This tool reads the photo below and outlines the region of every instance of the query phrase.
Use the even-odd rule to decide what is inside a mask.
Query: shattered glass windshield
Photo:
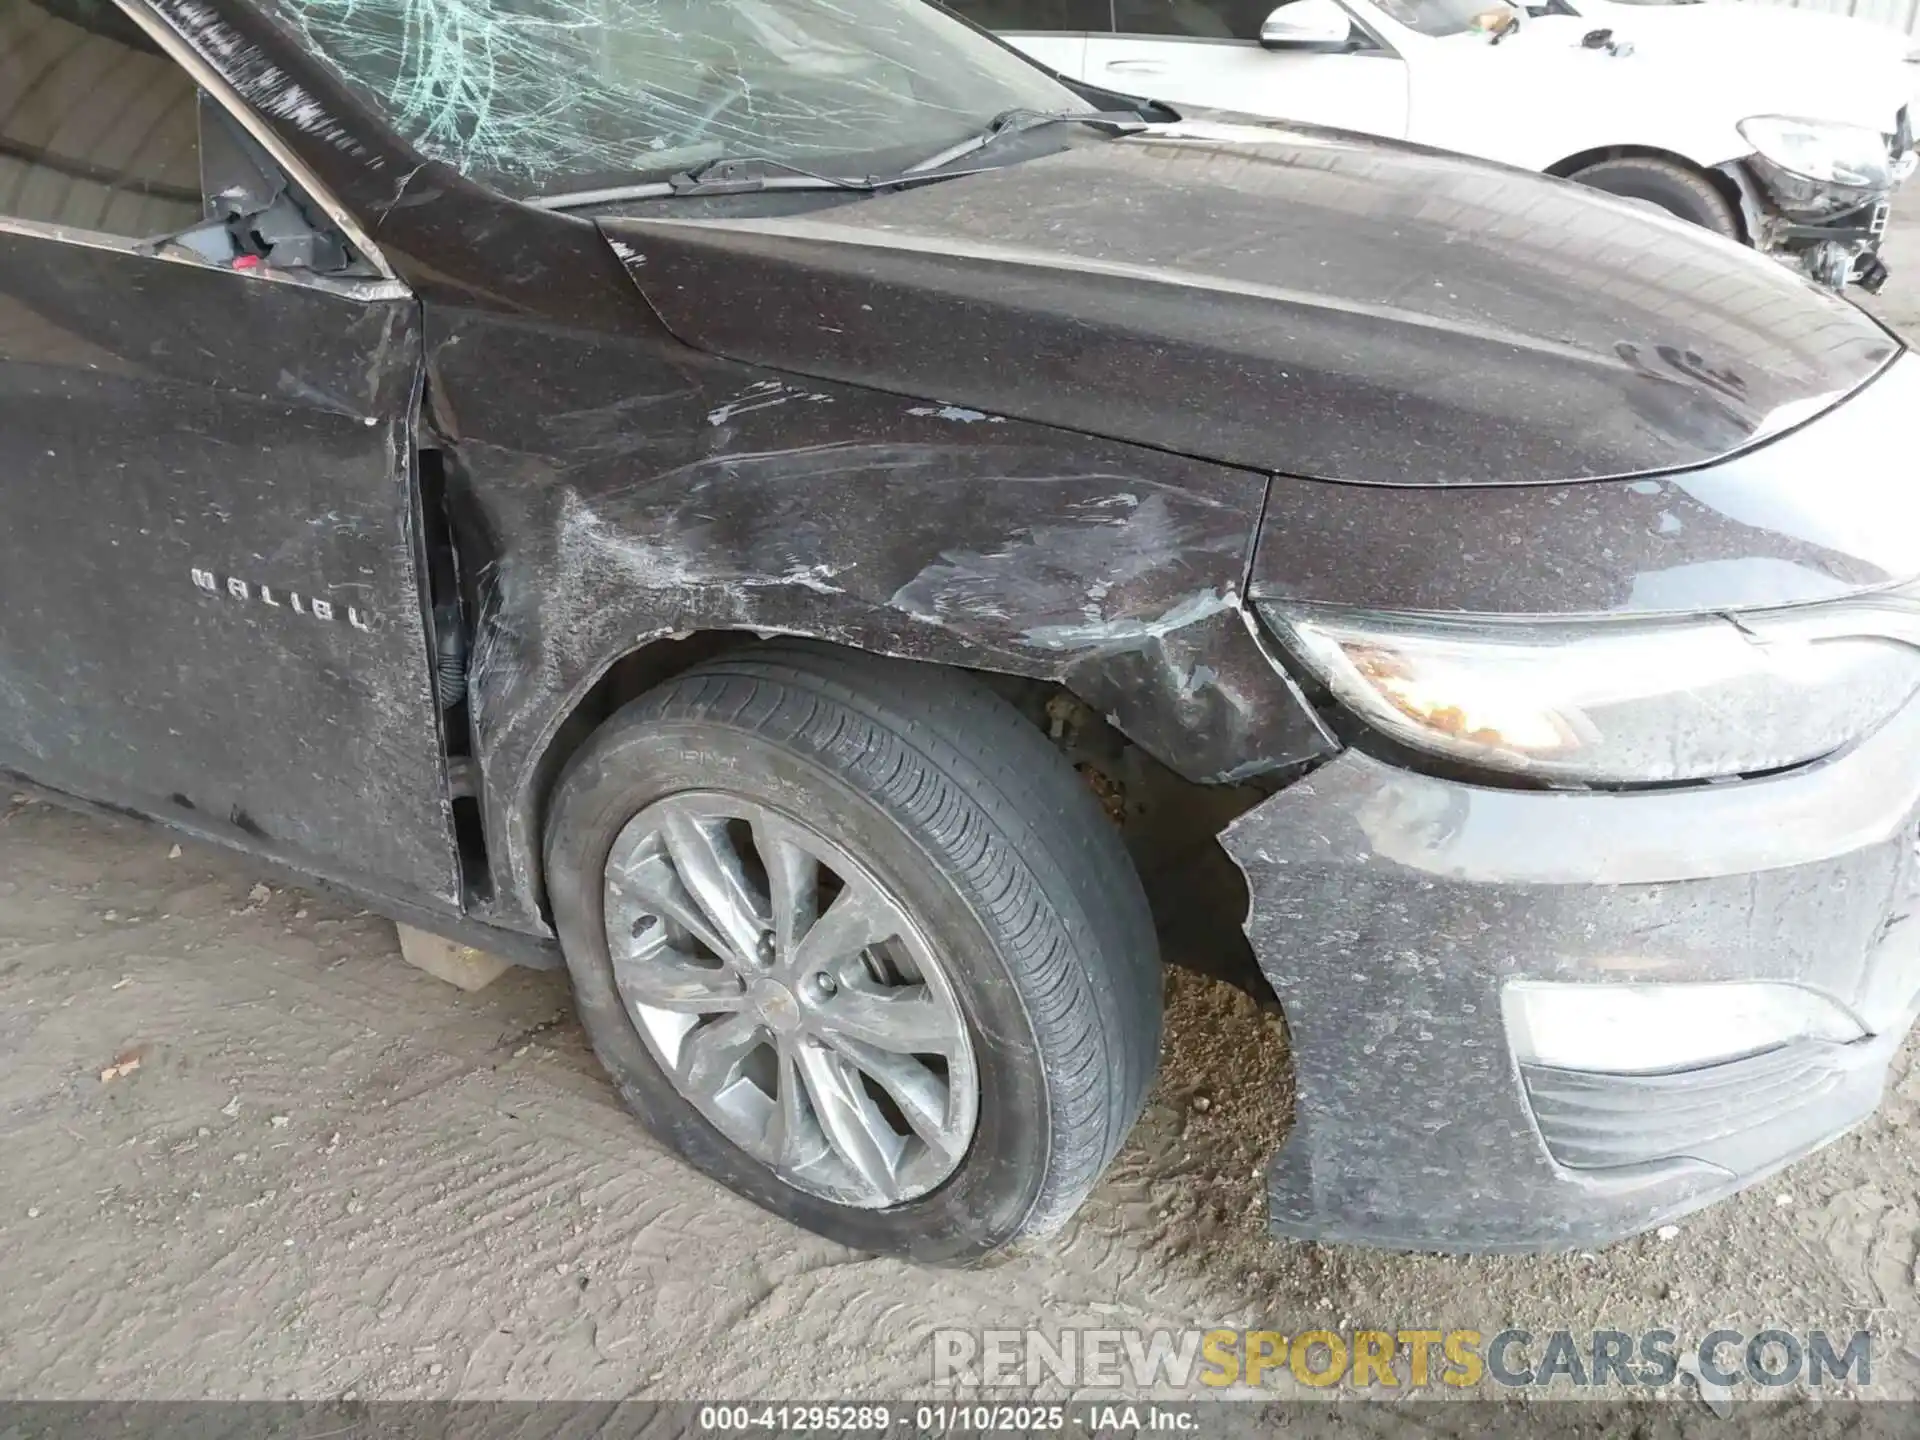
[[[560,195],[678,170],[721,157],[760,156],[845,176],[883,172],[971,135],[1007,109],[1076,110],[1091,108],[1048,75],[923,0],[260,0],[266,9],[338,73],[426,158],[445,162],[480,183],[525,200]]]

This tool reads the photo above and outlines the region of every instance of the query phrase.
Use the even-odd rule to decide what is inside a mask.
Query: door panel
[[[1143,94],[1177,105],[1186,104],[1339,127],[1403,139],[1408,114],[1406,66],[1398,57],[1379,51],[1337,53],[1269,51],[1252,41],[1128,35],[1092,36],[1087,45],[1086,79],[1090,83]]]
[[[0,233],[0,613],[0,765],[90,799],[192,822],[308,869],[388,893],[457,899],[456,869],[415,557],[410,421],[421,362],[416,303],[395,285],[301,283],[30,234]]]
[[[201,221],[251,193],[219,139],[227,117],[202,101],[194,79],[110,0],[0,0],[0,766],[84,798],[193,825],[296,866],[399,898],[457,904],[457,869],[415,553],[412,420],[422,365],[416,302],[397,283],[314,276],[294,267],[329,247],[289,245],[234,263],[233,231]],[[201,162],[211,162],[220,202],[206,203]],[[199,251],[163,242],[193,226]]]

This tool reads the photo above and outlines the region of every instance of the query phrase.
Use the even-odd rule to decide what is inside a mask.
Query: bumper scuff
[[[1920,931],[1910,913],[1920,888],[1914,836],[1920,804],[1920,701],[1913,701],[1875,735],[1837,758],[1764,780],[1637,794],[1497,790],[1411,773],[1351,750],[1239,818],[1221,838],[1249,885],[1248,938],[1288,1017],[1299,1117],[1269,1173],[1271,1227],[1282,1236],[1430,1251],[1522,1251],[1599,1244],[1656,1226],[1749,1184],[1871,1115],[1920,986]],[[1824,992],[1862,1018],[1873,1038],[1760,1062],[1751,1057],[1639,1083],[1584,1077],[1586,1098],[1643,1106],[1647,1135],[1594,1157],[1619,1163],[1568,1166],[1542,1133],[1567,1134],[1567,1095],[1540,1113],[1507,1043],[1500,988],[1516,978],[1590,982],[1781,981]],[[1686,1125],[1674,1107],[1751,1065],[1810,1067],[1799,1085],[1720,1088],[1727,1105]]]

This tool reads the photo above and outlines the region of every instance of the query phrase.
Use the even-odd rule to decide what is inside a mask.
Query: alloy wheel
[[[957,1169],[974,1134],[980,1097],[973,1050],[955,992],[922,928],[867,868],[810,826],[753,802],[720,793],[686,793],[658,801],[634,817],[615,839],[605,873],[604,911],[616,987],[646,1045],[678,1091],[730,1140],[799,1189],[852,1207],[884,1208],[927,1194]]]

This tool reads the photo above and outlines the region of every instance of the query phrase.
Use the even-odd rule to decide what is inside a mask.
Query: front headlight
[[[1404,745],[1492,770],[1578,783],[1647,783],[1713,778],[1772,770],[1820,757],[1875,729],[1920,687],[1920,651],[1884,638],[1850,635],[1831,638],[1786,627],[1769,636],[1720,618],[1702,621],[1554,623],[1509,619],[1459,621],[1266,605],[1260,611],[1306,667],[1356,716]]]
[[[1864,192],[1884,190],[1892,183],[1891,159],[1885,137],[1867,126],[1783,116],[1754,116],[1738,122],[1738,131],[1762,161],[1787,175],[1802,180]]]

